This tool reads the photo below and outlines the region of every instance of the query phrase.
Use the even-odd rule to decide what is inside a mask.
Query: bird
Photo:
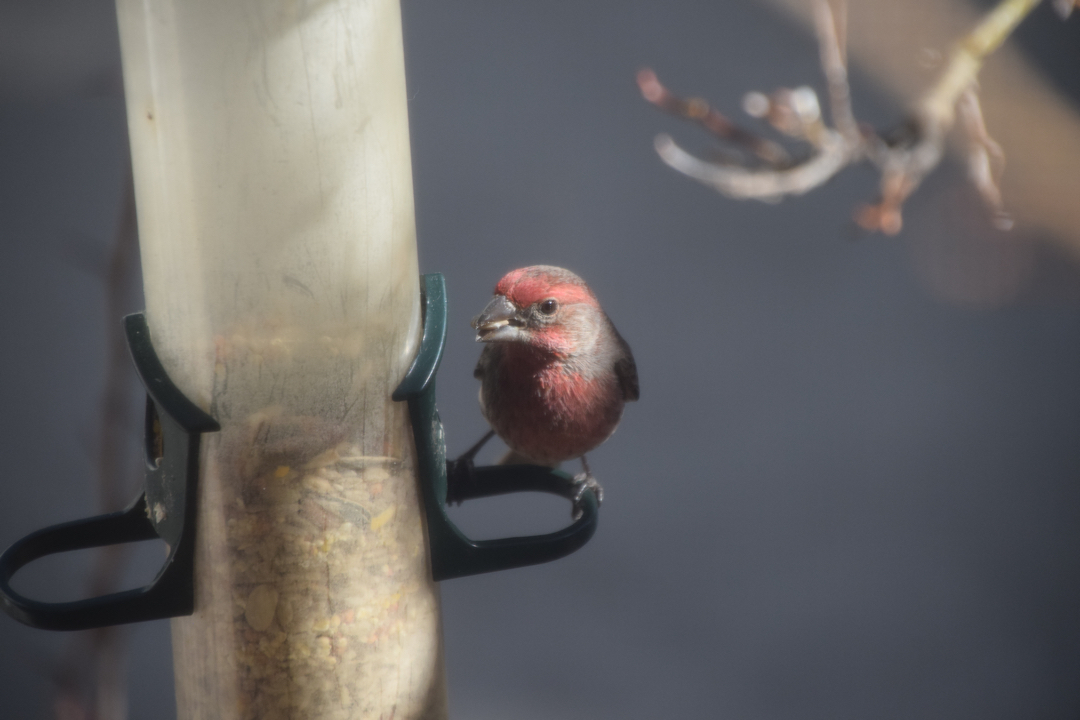
[[[471,466],[472,457],[496,433],[510,449],[500,464],[531,464],[556,467],[566,460],[581,459],[583,472],[574,477],[574,517],[580,517],[583,491],[591,488],[601,503],[604,490],[592,475],[586,455],[613,435],[621,419],[625,403],[639,400],[639,383],[636,365],[631,351],[584,280],[571,271],[554,266],[538,265],[512,270],[499,280],[489,303],[470,323],[476,331],[475,341],[485,343],[473,375],[481,381],[479,396],[481,411],[492,430],[458,460]]]

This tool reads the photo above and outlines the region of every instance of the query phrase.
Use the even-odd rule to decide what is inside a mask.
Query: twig
[[[805,162],[784,170],[754,170],[735,165],[719,165],[702,160],[684,151],[666,134],[658,135],[654,143],[655,149],[666,163],[681,173],[712,187],[719,192],[735,199],[753,198],[765,201],[776,201],[787,195],[796,195],[804,193],[825,182],[849,162],[846,151],[846,145],[837,133],[830,131],[822,145],[822,150]]]
[[[962,94],[957,106],[959,119],[966,132],[969,141],[968,158],[968,170],[969,178],[976,188],[993,214],[995,226],[1002,230],[1011,229],[1013,221],[1004,208],[998,180],[1004,169],[1005,157],[1001,146],[989,135],[985,125],[978,96],[972,89]]]
[[[1024,18],[1039,4],[1042,0],[1002,0],[972,31],[958,42],[941,77],[919,103],[916,113],[920,120],[928,124],[938,124],[948,129],[954,119],[956,104],[961,94],[976,84],[978,74],[986,57],[998,48]]]
[[[827,2],[817,2],[815,6],[815,25],[820,45],[820,60],[828,85],[832,118],[834,124],[847,141],[853,145],[861,142],[862,137],[852,109],[848,79],[846,55],[846,25],[847,5],[841,3],[839,16],[835,18]]]
[[[855,220],[865,229],[895,235],[902,227],[902,204],[943,157],[945,138],[960,114],[961,125],[968,135],[969,175],[994,214],[999,229],[1012,226],[1004,208],[997,181],[1005,154],[987,133],[978,102],[976,79],[986,57],[995,50],[1042,0],[1003,0],[957,43],[941,76],[916,105],[902,132],[890,133],[891,141],[858,123],[852,111],[846,59],[846,4],[835,16],[825,0],[816,0],[815,25],[820,51],[820,61],[827,83],[832,129],[821,120],[816,94],[811,88],[781,89],[769,95],[749,93],[743,102],[748,114],[767,120],[776,130],[809,144],[811,153],[798,164],[762,167],[708,162],[686,152],[667,135],[659,135],[654,143],[659,156],[672,168],[733,198],[775,201],[787,195],[798,195],[820,186],[846,166],[867,159],[881,171],[879,202],[857,209]],[[645,99],[681,117],[703,122],[692,110],[696,106],[718,116],[703,100],[684,101],[665,88],[650,69],[637,76]],[[769,141],[740,128],[738,137],[713,131],[718,137],[756,148]],[[1077,4],[1077,0],[1054,0],[1063,15]]]
[[[771,166],[781,166],[790,162],[790,155],[779,144],[759,137],[741,128],[721,113],[711,108],[702,98],[692,98],[685,100],[672,93],[659,82],[655,74],[650,69],[644,69],[638,72],[637,82],[644,97],[658,107],[676,116],[696,122],[717,137],[744,147]]]

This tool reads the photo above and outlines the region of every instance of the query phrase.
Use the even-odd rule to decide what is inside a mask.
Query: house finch
[[[593,488],[599,502],[603,491],[590,473],[585,454],[605,441],[617,428],[626,402],[639,399],[639,387],[635,363],[629,348],[582,279],[570,271],[552,266],[533,266],[508,272],[497,284],[494,297],[472,322],[478,342],[486,342],[473,375],[481,380],[480,403],[483,415],[511,451],[501,462],[507,464],[523,462],[554,467],[566,460],[581,458],[584,472],[576,476],[575,515],[584,489]],[[466,454],[469,460],[492,433]]]

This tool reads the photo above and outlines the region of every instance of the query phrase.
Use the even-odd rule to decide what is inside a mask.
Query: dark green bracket
[[[420,349],[407,375],[393,394],[394,401],[407,401],[416,447],[419,478],[426,516],[433,577],[436,581],[542,563],[563,557],[577,550],[592,537],[598,523],[598,504],[592,490],[586,490],[580,504],[581,516],[568,527],[550,534],[479,541],[469,539],[450,520],[446,511],[447,485],[447,467],[443,426],[436,408],[435,377],[441,359],[446,337],[446,303],[445,282],[442,274],[429,274],[422,277],[424,328]],[[456,498],[462,500],[515,492],[549,492],[572,500],[577,489],[569,475],[560,471],[531,465],[476,467],[474,480],[467,488],[459,489]]]
[[[147,391],[145,439],[146,469],[144,492],[126,510],[49,527],[22,538],[0,555],[0,607],[19,622],[38,628],[56,630],[78,630],[192,614],[194,607],[193,568],[200,438],[202,433],[220,430],[218,423],[184,396],[168,377],[154,350],[145,318],[141,313],[125,317],[125,327],[132,359]],[[168,557],[152,583],[144,587],[78,601],[53,603],[28,599],[11,589],[10,580],[21,567],[45,555],[88,548],[154,539],[163,539],[168,547]]]

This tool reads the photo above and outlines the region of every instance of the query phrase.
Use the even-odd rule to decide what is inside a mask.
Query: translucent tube
[[[191,718],[446,718],[446,707],[437,588],[430,580],[406,409],[389,398],[415,352],[421,327],[400,16],[397,0],[117,0],[148,319],[155,347],[176,384],[221,422],[222,432],[204,437],[199,514],[195,616],[172,621],[179,718]]]

